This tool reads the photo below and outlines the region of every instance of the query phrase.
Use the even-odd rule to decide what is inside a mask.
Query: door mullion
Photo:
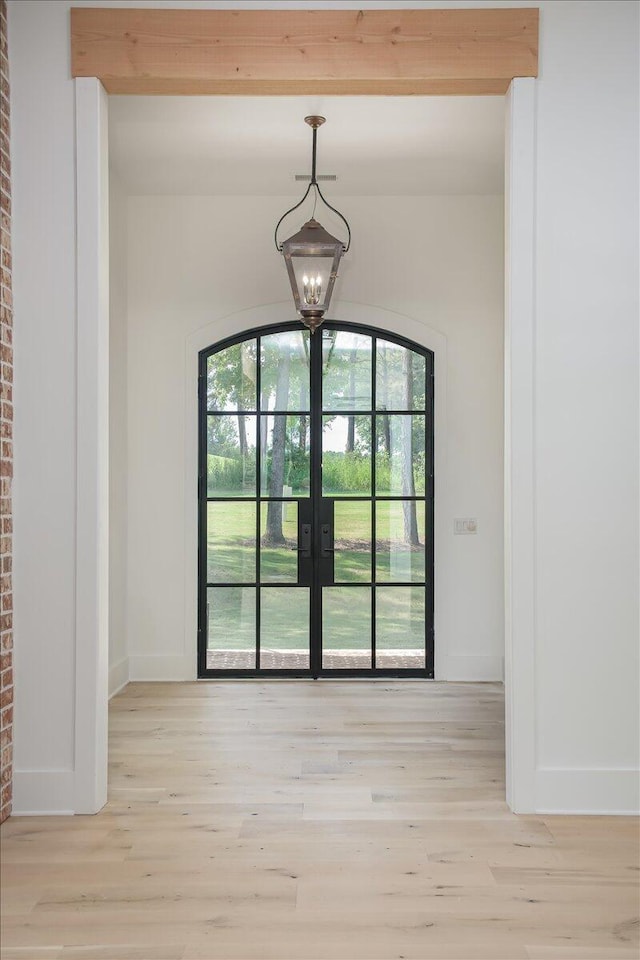
[[[262,490],[261,465],[263,451],[261,447],[262,425],[262,339],[259,335],[256,339],[256,461],[255,469],[256,483],[255,491],[256,519],[256,565],[255,572],[256,584],[254,593],[255,611],[255,669],[260,670],[261,642],[261,553],[261,538],[262,504],[261,496]]]
[[[377,337],[373,336],[371,350],[372,373],[371,392],[371,445],[370,449],[371,463],[371,601],[370,609],[371,613],[371,668],[376,670],[376,584],[377,580],[376,559],[377,515],[376,486],[377,422],[376,418],[377,400],[376,396],[377,380]]]
[[[322,634],[322,587],[320,581],[320,539],[322,480],[322,331],[318,331],[310,336],[310,424],[311,446],[310,469],[311,477],[310,488],[313,522],[313,580],[311,588],[310,665],[315,679],[321,670],[322,658],[321,640]]]

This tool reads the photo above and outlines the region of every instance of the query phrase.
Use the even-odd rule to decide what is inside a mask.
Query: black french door
[[[298,322],[252,330],[201,352],[199,378],[199,532],[198,677],[342,676],[433,677],[433,488],[433,354],[400,337],[365,326],[326,321],[313,336]]]

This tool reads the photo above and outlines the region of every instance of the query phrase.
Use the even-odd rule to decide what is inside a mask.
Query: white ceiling
[[[503,191],[504,147],[504,98],[496,97],[155,97],[110,96],[109,100],[111,161],[129,194],[150,194],[300,196],[305,186],[294,181],[294,174],[310,172],[311,130],[302,120],[306,114],[319,113],[328,119],[318,133],[318,174],[337,174],[337,183],[327,183],[326,196],[353,195],[498,194]]]

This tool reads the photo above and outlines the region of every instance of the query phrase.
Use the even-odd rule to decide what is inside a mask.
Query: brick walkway
[[[261,669],[309,669],[309,654],[298,651],[271,649],[261,651]],[[253,651],[243,651],[223,650],[221,651],[209,651],[207,657],[207,665],[209,669],[254,669],[255,663]],[[414,650],[398,650],[377,653],[376,667],[386,669],[424,669],[424,656]],[[326,669],[367,669],[371,667],[369,651],[353,650],[343,650],[338,652],[325,652],[323,666]]]

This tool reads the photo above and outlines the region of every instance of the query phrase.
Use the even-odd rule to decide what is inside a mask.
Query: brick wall
[[[0,471],[0,579],[1,591],[0,626],[0,823],[11,813],[12,784],[13,660],[12,531],[11,489],[13,468],[12,432],[13,426],[13,398],[12,394],[13,374],[11,260],[11,204],[9,130],[9,91],[6,0],[0,0],[0,281],[1,294],[0,309],[0,446],[1,450]]]

